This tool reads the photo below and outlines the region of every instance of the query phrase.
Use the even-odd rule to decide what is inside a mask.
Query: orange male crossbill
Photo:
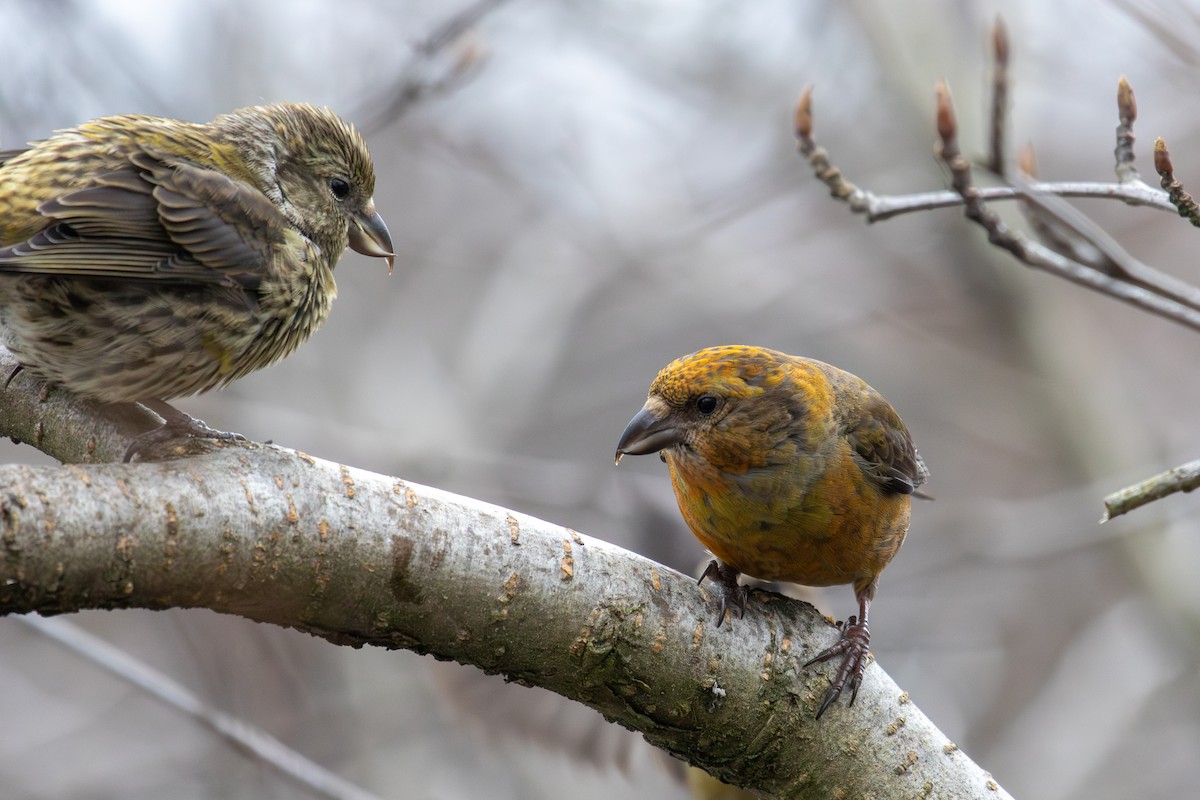
[[[909,526],[911,496],[929,474],[898,414],[880,394],[856,376],[828,364],[759,347],[729,346],[704,349],[670,363],[655,378],[643,409],[629,423],[618,443],[617,457],[659,452],[667,465],[681,512],[693,534],[717,557],[705,572],[722,590],[718,627],[728,610],[742,616],[747,590],[736,582],[739,575],[816,586],[853,584],[860,612],[848,619],[839,642],[807,663],[844,657],[818,714],[818,718],[849,684],[854,701],[869,654],[868,612],[881,573],[902,544]]]
[[[331,111],[309,105],[282,103],[239,110],[202,124],[136,115],[107,117],[64,130],[23,150],[0,153],[0,339],[16,356],[22,368],[81,397],[105,403],[143,402],[191,434],[220,435],[166,406],[164,401],[220,387],[289,355],[324,322],[336,293],[333,269],[345,247],[393,262],[391,237],[372,200],[376,175],[362,136]]]

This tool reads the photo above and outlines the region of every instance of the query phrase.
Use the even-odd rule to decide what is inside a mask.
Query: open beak
[[[376,210],[372,198],[361,212],[351,217],[348,232],[350,248],[363,255],[385,258],[391,274],[394,264],[393,244],[387,226]]]
[[[680,443],[682,439],[669,412],[660,401],[651,398],[627,425],[618,443],[615,459],[618,464],[624,455],[643,455],[653,453]]]

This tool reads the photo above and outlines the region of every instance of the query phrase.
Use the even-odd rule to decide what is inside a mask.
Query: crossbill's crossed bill
[[[840,641],[811,660],[809,664],[844,656],[817,717],[849,686],[853,703],[869,654],[868,612],[881,573],[902,544],[909,526],[911,496],[929,474],[898,414],[881,395],[856,376],[822,362],[758,347],[727,346],[704,349],[670,363],[655,378],[643,409],[630,421],[617,446],[617,457],[659,452],[667,464],[679,507],[689,528],[717,559],[704,571],[723,591],[718,626],[728,611],[742,615],[747,591],[736,583],[739,573],[766,580],[817,586],[853,584],[860,612],[847,620]]]
[[[167,406],[165,401],[220,387],[289,355],[324,322],[336,293],[333,269],[346,247],[393,262],[391,238],[373,203],[375,172],[363,138],[333,112],[309,105],[283,103],[242,109],[202,124],[136,115],[107,117],[64,130],[26,149],[0,153],[0,338],[27,371],[85,398],[105,403],[143,402],[190,434],[219,434]]]

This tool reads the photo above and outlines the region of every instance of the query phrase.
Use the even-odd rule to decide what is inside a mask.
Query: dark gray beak
[[[391,274],[394,264],[394,250],[390,234],[382,217],[377,213],[372,198],[361,212],[351,217],[348,232],[350,248],[363,255],[385,258]]]
[[[624,455],[641,455],[653,453],[680,443],[682,439],[679,431],[674,425],[674,420],[661,403],[652,398],[630,421],[619,440],[615,457],[618,464]]]

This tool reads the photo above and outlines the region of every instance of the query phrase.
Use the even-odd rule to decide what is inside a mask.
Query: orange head
[[[908,517],[908,496],[928,475],[901,420],[884,398],[860,379],[831,365],[759,347],[727,346],[704,349],[668,364],[652,383],[646,403],[623,431],[615,457],[660,452],[670,471],[680,509],[690,529],[718,557],[750,575],[816,585],[856,581],[881,569],[902,539]],[[876,557],[871,540],[877,532],[889,540],[885,556]]]
[[[673,361],[656,376],[643,409],[629,423],[617,447],[617,461],[624,455],[641,455],[659,451],[687,461],[700,460],[718,471],[735,474],[775,462],[778,450],[806,449],[829,432],[833,394],[819,362],[797,358],[765,348],[745,346],[710,347]]]

